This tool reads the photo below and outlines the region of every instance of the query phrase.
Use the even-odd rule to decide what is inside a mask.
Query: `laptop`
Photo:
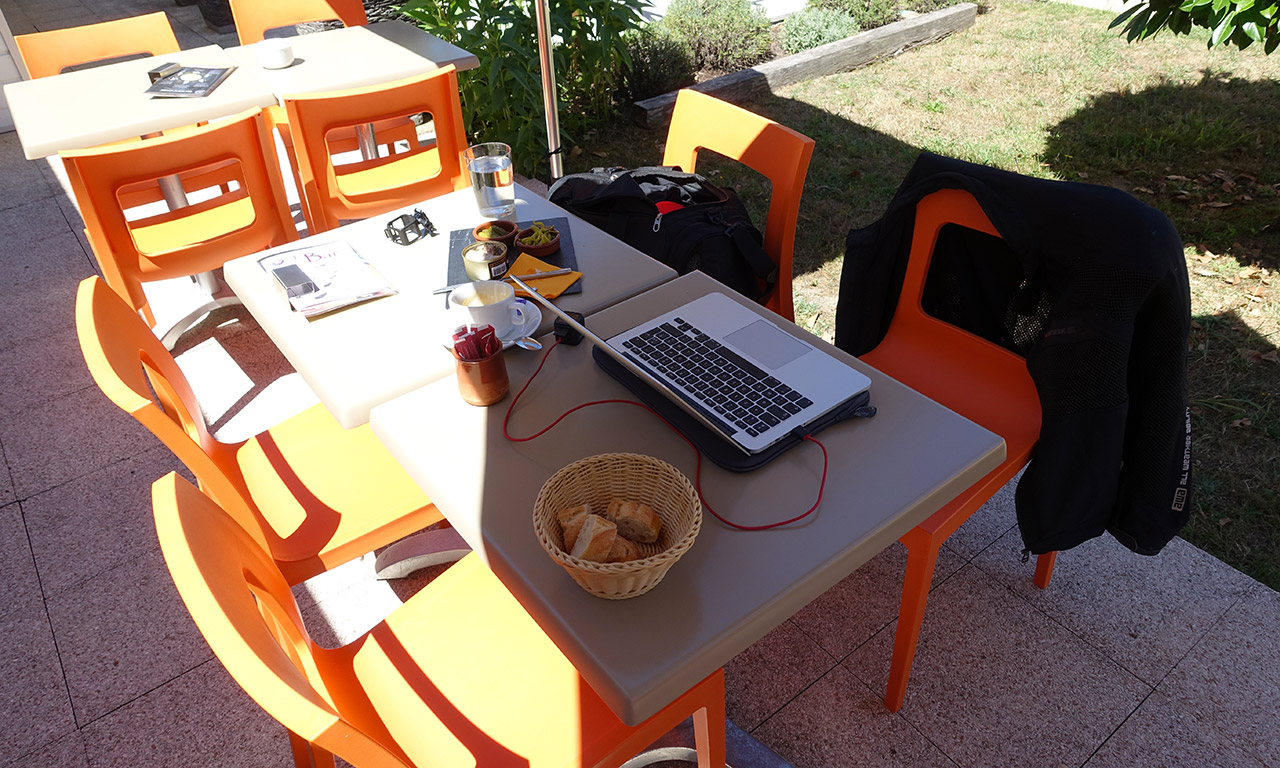
[[[767,318],[722,293],[713,292],[604,340],[534,292],[529,293],[593,342],[598,349],[746,455],[760,454],[799,431],[804,434],[832,423],[831,414],[851,404],[865,405],[871,380],[832,355],[781,329]]]

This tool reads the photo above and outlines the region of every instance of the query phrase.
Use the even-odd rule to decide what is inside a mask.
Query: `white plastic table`
[[[441,343],[448,329],[445,296],[431,292],[448,284],[448,250],[450,230],[470,229],[482,221],[471,189],[467,188],[419,204],[441,233],[405,247],[394,244],[383,235],[384,225],[399,212],[354,223],[275,250],[288,250],[310,242],[346,240],[387,279],[400,293],[309,320],[292,311],[279,294],[273,277],[257,263],[268,251],[234,260],[224,267],[224,279],[327,408],[344,427],[351,428],[367,422],[371,407],[453,373],[455,361]],[[583,273],[582,292],[557,298],[557,306],[589,314],[675,277],[676,272],[517,185],[516,219],[521,220],[567,217],[579,268]],[[553,318],[544,312],[538,334],[550,329]],[[533,355],[516,349],[509,354]]]
[[[81,149],[130,138],[135,138],[278,103],[270,84],[248,68],[239,67],[208,96],[196,98],[153,98],[144,92],[150,84],[147,72],[161,62],[176,62],[184,66],[219,67],[237,66],[236,62],[219,46],[207,46],[159,56],[133,60],[4,85],[4,91],[25,156],[32,160],[55,155],[62,150]]]
[[[464,404],[453,379],[442,380],[372,409],[371,428],[384,444],[619,717],[632,725],[649,717],[760,638],[1002,462],[1006,447],[999,437],[806,334],[806,340],[827,348],[872,378],[871,401],[879,410],[875,418],[846,421],[817,434],[831,458],[822,507],[811,518],[787,528],[767,531],[734,531],[707,515],[697,541],[654,590],[633,600],[609,601],[588,595],[539,547],[532,523],[533,504],[542,484],[561,467],[586,456],[621,451],[651,455],[670,462],[693,479],[695,455],[689,446],[649,413],[628,405],[597,405],[574,413],[548,434],[527,443],[511,443],[502,436],[503,418],[512,396],[486,409]],[[742,525],[761,525],[807,510],[816,495],[822,460],[818,447],[803,443],[754,473],[736,474],[704,465],[701,488],[717,511]],[[514,435],[531,435],[580,402],[632,396],[594,365],[586,341],[577,347],[557,347],[510,420]],[[605,338],[722,286],[700,273],[690,273],[588,318],[588,325]],[[513,393],[528,380],[541,355],[506,354]],[[799,335],[805,332],[773,315],[773,321]]]
[[[451,64],[461,71],[479,67],[479,61],[475,55],[428,33],[417,26],[399,21],[383,21],[364,26],[347,27],[288,37],[296,59],[295,63],[283,69],[265,69],[260,66],[254,44],[227,49],[227,54],[243,68],[251,71],[268,83],[278,98],[286,94],[341,90],[383,83],[424,73]]]

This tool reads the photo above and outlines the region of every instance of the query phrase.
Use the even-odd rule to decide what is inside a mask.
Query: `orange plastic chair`
[[[794,320],[792,285],[794,239],[802,191],[814,145],[814,140],[773,121],[700,92],[684,89],[678,94],[664,152],[663,165],[680,167],[687,172],[695,172],[698,150],[706,149],[738,161],[767,177],[771,186],[771,199],[764,231],[764,248],[777,266],[777,279],[772,292],[765,300],[766,307],[789,320]]]
[[[168,351],[128,305],[98,277],[81,282],[76,304],[76,322],[82,352],[93,378],[107,397],[146,427],[192,471],[203,489],[231,512],[237,512],[246,530],[261,530],[261,541],[290,583],[297,583],[442,520],[441,514],[380,444],[367,425],[344,430],[320,404],[242,443],[221,443],[209,434],[188,381]]]
[[[859,359],[1004,438],[1007,458],[1000,465],[900,539],[909,551],[885,705],[893,712],[901,708],[920,632],[938,552],[944,541],[967,519],[1026,465],[1039,434],[1041,417],[1039,398],[1023,357],[926,313],[922,306],[923,289],[936,242],[943,226],[954,224],[994,236],[1000,236],[972,194],[958,189],[944,189],[923,197],[917,205],[909,258],[899,301],[884,340]],[[1035,584],[1043,588],[1048,586],[1056,552],[1038,556]]]
[[[312,233],[333,229],[344,219],[358,219],[379,215],[468,186],[469,182],[460,155],[466,147],[455,68],[451,65],[426,74],[381,85],[334,92],[283,97],[295,149],[307,222]],[[425,112],[433,117],[436,135],[434,144],[416,144],[407,151],[395,155],[335,167],[326,141],[332,133],[361,125]]]
[[[141,142],[60,153],[86,226],[86,233],[107,281],[152,325],[155,321],[142,287],[145,282],[206,273],[237,257],[298,239],[285,194],[273,145],[261,112],[255,108],[229,120]],[[154,216],[128,221],[120,190],[173,175],[196,174],[212,167],[233,175],[239,187],[227,193],[215,188],[210,199]]]
[[[347,27],[368,25],[366,12],[360,0],[269,0],[231,0],[230,6],[239,41],[244,46],[263,40],[267,31],[308,22],[339,20]]]
[[[308,635],[287,582],[263,550],[208,498],[172,473],[153,484],[154,515],[159,542],[173,580],[194,621],[219,660],[244,690],[288,730],[297,766],[334,766],[334,755],[356,766],[518,766],[533,768],[576,766],[618,767],[691,715],[694,719],[699,767],[720,768],[725,764],[724,674],[719,669],[638,727],[621,723],[478,557],[472,553],[450,567],[369,632],[337,650],[318,647]]]
[[[163,11],[149,14],[94,24],[15,36],[14,42],[31,78],[40,78],[59,74],[68,67],[140,54],[157,55],[179,52],[180,48],[167,16]]]

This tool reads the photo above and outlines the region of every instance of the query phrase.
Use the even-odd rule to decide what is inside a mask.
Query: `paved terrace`
[[[1062,554],[1049,591],[1031,585],[1031,563],[1022,564],[1010,488],[1005,490],[955,534],[941,553],[912,682],[902,711],[889,714],[882,703],[906,554],[899,544],[882,554],[733,661],[727,669],[729,714],[734,723],[797,767],[906,766],[1278,766],[1280,757],[1280,595],[1179,539],[1155,559],[1134,556],[1107,537]],[[103,767],[186,765],[286,766],[291,762],[284,733],[231,681],[194,628],[169,578],[152,531],[149,483],[181,465],[153,437],[99,394],[81,360],[72,322],[76,283],[97,271],[75,208],[47,163],[26,161],[13,133],[0,137],[0,552],[0,766]],[[363,631],[410,595],[421,581],[376,582],[369,556],[298,588],[314,634],[336,644]],[[183,339],[184,361],[194,371],[210,360],[245,371],[247,383],[228,399],[296,379],[248,317],[219,317]],[[71,0],[0,0],[16,33],[145,12],[155,2],[84,4]],[[209,32],[193,7],[168,7],[184,46],[227,41]],[[737,766],[779,764],[772,756],[730,748]]]

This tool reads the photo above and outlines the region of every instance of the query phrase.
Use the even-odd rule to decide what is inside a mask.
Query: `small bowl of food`
[[[485,222],[475,227],[472,232],[473,239],[478,242],[489,241],[495,241],[502,242],[509,251],[513,249],[518,228],[515,222],[504,220],[494,220]]]
[[[515,242],[516,249],[522,253],[527,253],[536,258],[541,258],[557,251],[560,247],[560,233],[553,227],[548,226],[540,222],[534,222],[532,226],[522,230],[516,235]]]

